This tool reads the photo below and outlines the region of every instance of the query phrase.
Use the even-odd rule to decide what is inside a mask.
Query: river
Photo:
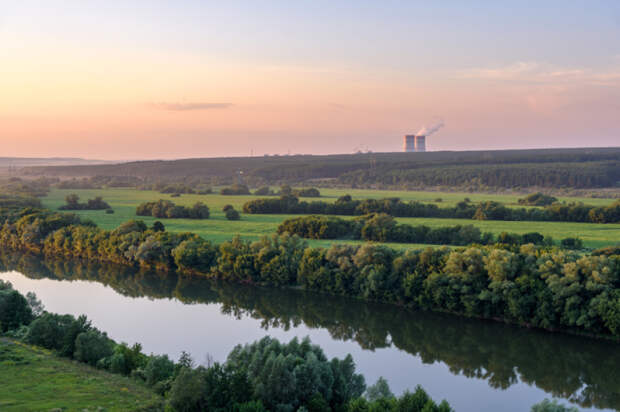
[[[167,354],[176,359],[183,350],[190,353],[199,364],[211,359],[221,362],[236,344],[248,343],[268,335],[287,341],[295,337],[308,337],[323,348],[328,357],[343,357],[349,352],[370,385],[381,375],[387,379],[393,391],[398,394],[419,384],[436,400],[446,399],[456,411],[528,411],[531,405],[547,398],[554,398],[586,410],[620,410],[620,345],[615,342],[521,328],[494,322],[461,318],[449,315],[411,311],[393,306],[314,294],[296,290],[280,290],[218,283],[201,278],[141,271],[117,266],[42,259],[25,255],[0,255],[0,279],[9,281],[22,293],[34,291],[50,312],[87,315],[96,327],[108,333],[111,338],[129,343],[140,342],[147,353]]]

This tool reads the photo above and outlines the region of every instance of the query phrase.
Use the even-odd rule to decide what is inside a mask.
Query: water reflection
[[[249,317],[260,320],[262,327],[266,329],[273,327],[287,329],[300,325],[327,330],[334,339],[355,341],[364,349],[372,350],[380,348],[395,347],[419,358],[425,363],[441,362],[449,367],[451,373],[486,380],[492,388],[505,389],[521,381],[535,386],[552,396],[566,399],[585,407],[620,409],[620,353],[618,343],[524,329],[498,323],[466,319],[440,314],[413,312],[387,305],[367,303],[350,299],[319,295],[297,290],[266,289],[213,282],[202,278],[141,271],[119,266],[61,260],[45,260],[23,255],[0,255],[0,271],[16,270],[32,279],[47,278],[61,280],[88,280],[103,283],[123,295],[131,297],[148,297],[152,299],[175,298],[186,303],[218,303],[224,313],[238,318]]]

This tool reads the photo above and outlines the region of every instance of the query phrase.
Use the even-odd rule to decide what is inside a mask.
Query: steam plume
[[[446,124],[442,121],[439,121],[438,123],[433,126],[429,129],[426,128],[426,126],[422,127],[416,134],[417,135],[429,136],[436,132]]]

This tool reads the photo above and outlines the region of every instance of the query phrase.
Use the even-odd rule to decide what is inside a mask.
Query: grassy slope
[[[246,201],[256,199],[256,196],[223,196],[218,194],[206,195],[183,195],[178,198],[172,198],[168,195],[150,191],[142,191],[127,189],[106,189],[102,190],[54,190],[43,201],[45,206],[55,209],[64,203],[64,197],[70,193],[77,193],[83,201],[101,195],[115,210],[114,214],[109,215],[101,211],[79,211],[80,215],[90,218],[103,228],[113,229],[123,222],[135,218],[135,207],[142,202],[167,198],[180,205],[191,205],[197,201],[202,201],[208,205],[211,211],[211,218],[207,220],[169,219],[161,219],[167,229],[173,231],[189,231],[197,233],[207,239],[217,242],[228,240],[236,233],[247,239],[257,239],[262,235],[274,233],[279,223],[291,215],[243,215],[241,221],[227,221],[221,209],[224,205],[229,204],[240,210]],[[549,222],[519,222],[481,221],[456,219],[416,218],[398,218],[399,221],[411,224],[424,224],[434,227],[458,224],[472,224],[484,231],[489,231],[496,234],[504,231],[522,233],[537,231],[557,239],[574,236],[581,237],[587,247],[599,247],[620,243],[620,224],[600,224]],[[431,201],[440,196],[443,200],[438,206],[450,206],[467,196],[474,202],[485,200],[496,200],[515,205],[518,196],[452,193],[356,190],[331,190],[322,190],[325,196],[321,200],[332,201],[342,194],[349,193],[355,198],[395,196],[407,200]],[[602,205],[612,203],[612,199],[584,199],[566,198],[565,200],[582,200],[586,203]],[[429,245],[392,245],[399,248],[415,248],[424,247]],[[313,245],[329,245],[335,241],[309,241]],[[158,219],[147,217],[139,217],[149,224]]]
[[[98,408],[108,411],[157,410],[163,401],[151,391],[128,378],[95,369],[83,364],[54,356],[49,352],[6,339],[0,338],[0,410],[10,412],[61,410],[66,411],[99,410]]]

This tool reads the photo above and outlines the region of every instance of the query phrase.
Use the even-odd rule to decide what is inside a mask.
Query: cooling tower
[[[414,152],[416,151],[415,140],[416,136],[414,135],[405,135],[403,141],[403,152]]]
[[[422,135],[419,135],[415,136],[415,147],[413,151],[418,152],[425,152],[426,150],[425,142],[426,136]]]

